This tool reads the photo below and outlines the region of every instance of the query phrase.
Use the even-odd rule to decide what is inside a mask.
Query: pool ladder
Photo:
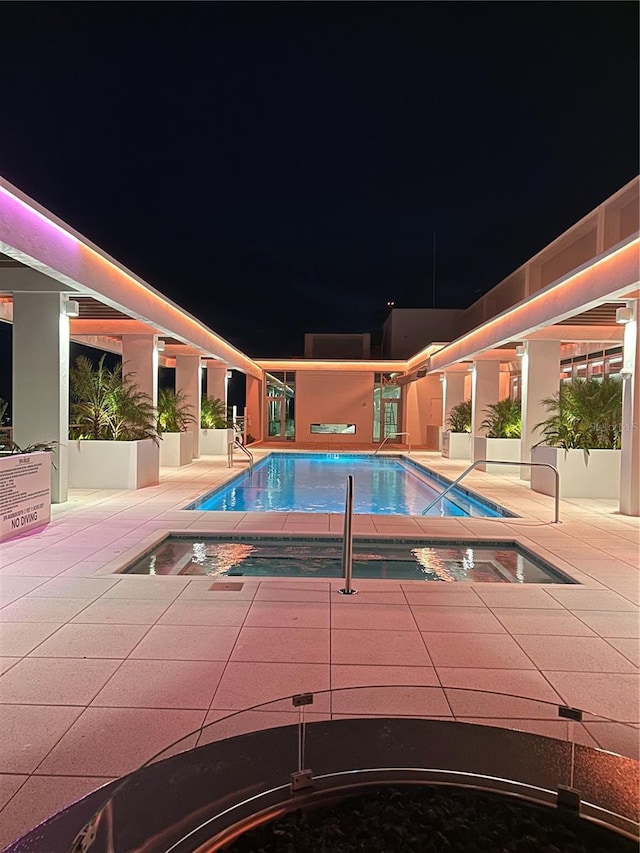
[[[447,486],[447,488],[439,495],[435,497],[421,513],[424,517],[437,502],[441,500],[475,468],[480,464],[523,466],[526,467],[545,467],[553,470],[555,477],[555,492],[554,496],[555,506],[554,519],[553,523],[557,524],[560,523],[559,513],[560,493],[560,475],[558,469],[550,463],[538,463],[494,460],[476,460],[454,481]]]
[[[252,473],[254,465],[254,459],[253,454],[241,443],[239,436],[236,435],[233,441],[228,442],[227,463],[227,467],[229,468],[233,467],[233,452],[236,447],[242,450],[245,455],[249,458],[249,472]]]
[[[396,432],[385,437],[378,447],[374,453],[376,456],[380,450],[389,439],[398,437],[399,436],[408,436],[408,453],[411,454],[411,434],[408,432]]]
[[[353,550],[352,522],[353,520],[353,476],[348,474],[346,485],[343,543],[342,562],[342,571],[345,582],[344,588],[340,589],[339,593],[345,595],[352,595],[358,592],[352,586]]]

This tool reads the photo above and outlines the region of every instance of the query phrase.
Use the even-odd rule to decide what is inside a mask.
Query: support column
[[[640,335],[638,334],[639,304],[638,300],[629,301],[628,306],[632,308],[633,319],[625,325],[624,333],[622,379],[623,383],[620,494],[619,510],[621,514],[632,516],[640,516]]]
[[[247,419],[246,428],[247,434],[251,434],[256,440],[263,440],[262,416],[264,411],[263,388],[263,381],[248,375],[246,377],[246,399]]]
[[[524,342],[524,353],[522,357],[521,376],[522,431],[521,436],[521,462],[531,462],[531,447],[541,440],[541,435],[533,430],[534,426],[544,420],[548,413],[541,404],[542,400],[557,393],[559,388],[560,358],[560,341],[529,340]],[[524,480],[531,481],[531,467],[520,468],[520,477]]]
[[[227,402],[227,367],[216,360],[212,359],[206,359],[206,396],[210,399],[217,399],[221,400],[226,410]]]
[[[466,373],[461,371],[445,371],[443,385],[443,418],[442,420],[443,430],[447,430],[447,422],[452,408],[465,400],[464,389]]]
[[[68,500],[68,458],[67,454],[69,425],[69,319],[63,312],[66,296],[57,292],[15,292],[13,298],[13,385],[12,416],[14,441],[22,447],[41,442],[52,441],[58,442],[53,457],[51,499],[54,504]]]
[[[157,337],[153,335],[122,335],[122,344],[123,375],[130,374],[133,383],[137,386],[139,390],[147,394],[151,400],[154,407],[157,407],[158,385],[158,372]]]
[[[200,455],[200,423],[201,389],[200,356],[195,355],[177,355],[176,360],[175,385],[176,391],[184,394],[187,399],[189,408],[195,419],[190,428],[193,434],[193,456],[197,459]]]
[[[472,380],[472,462],[477,458],[487,458],[481,456],[476,458],[475,451],[475,438],[484,436],[484,431],[480,426],[486,416],[484,410],[489,404],[497,402],[499,398],[500,361],[477,361],[473,363]]]

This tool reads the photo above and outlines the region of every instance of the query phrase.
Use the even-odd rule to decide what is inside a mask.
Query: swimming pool
[[[203,496],[185,508],[198,510],[307,512],[344,513],[346,477],[350,474],[354,477],[354,512],[358,514],[397,515],[420,515],[424,508],[449,485],[447,480],[406,458],[363,454],[301,453],[272,453],[255,466],[252,473],[247,471],[227,484]],[[446,516],[500,517],[514,514],[459,486],[430,510],[429,515]]]
[[[574,583],[568,576],[511,540],[499,542],[366,539],[355,539],[353,545],[353,578],[458,582],[511,583]],[[289,537],[198,537],[173,534],[123,571],[127,573],[154,575],[205,575],[213,578],[242,577],[284,577],[337,578],[342,576],[342,541],[334,538]]]

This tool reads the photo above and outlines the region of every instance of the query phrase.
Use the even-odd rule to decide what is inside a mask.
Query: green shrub
[[[191,410],[185,394],[180,391],[176,391],[170,388],[162,388],[158,395],[157,431],[161,435],[165,432],[171,433],[184,432],[188,430],[190,426],[197,422]]]
[[[221,429],[227,427],[226,407],[221,399],[203,396],[201,401],[200,424],[201,428],[206,429]]]
[[[538,444],[559,447],[566,449],[581,449],[587,452],[591,449],[619,449],[621,445],[622,419],[622,390],[621,383],[609,377],[599,380],[594,378],[587,380],[579,379],[563,384],[556,394],[540,401],[549,414],[546,419],[533,427],[544,436]]]
[[[485,430],[487,438],[521,438],[521,405],[519,400],[513,400],[507,398],[485,407],[484,412],[487,416],[480,426]]]
[[[472,402],[470,399],[461,402],[452,407],[446,422],[451,431],[457,433],[470,433],[472,428]]]

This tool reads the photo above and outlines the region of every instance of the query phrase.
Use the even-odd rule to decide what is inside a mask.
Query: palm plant
[[[200,424],[201,428],[206,429],[221,429],[227,426],[226,407],[221,399],[203,396],[201,401]]]
[[[487,416],[480,427],[486,430],[486,438],[521,438],[521,405],[519,400],[514,400],[506,398],[489,405],[483,410]]]
[[[157,429],[160,435],[165,432],[169,433],[186,432],[192,424],[196,423],[196,419],[191,410],[184,393],[170,388],[164,388],[159,391],[158,400]]]
[[[452,433],[470,433],[472,428],[472,402],[470,399],[461,402],[454,406],[452,408],[447,419],[447,424]]]
[[[105,367],[103,354],[96,368],[88,358],[79,355],[70,371],[71,426],[71,437],[79,439],[128,441],[152,438],[157,443],[157,435],[155,413],[150,397],[139,389],[132,381],[132,373],[123,374],[123,366],[119,364],[112,369]]]
[[[581,449],[588,453],[589,449],[619,449],[621,443],[622,421],[622,388],[620,383],[609,377],[599,380],[594,378],[587,380],[577,379],[569,383],[563,384],[557,393],[541,401],[549,415],[545,420],[535,425],[534,429],[540,432],[544,438],[538,443],[565,449]]]

